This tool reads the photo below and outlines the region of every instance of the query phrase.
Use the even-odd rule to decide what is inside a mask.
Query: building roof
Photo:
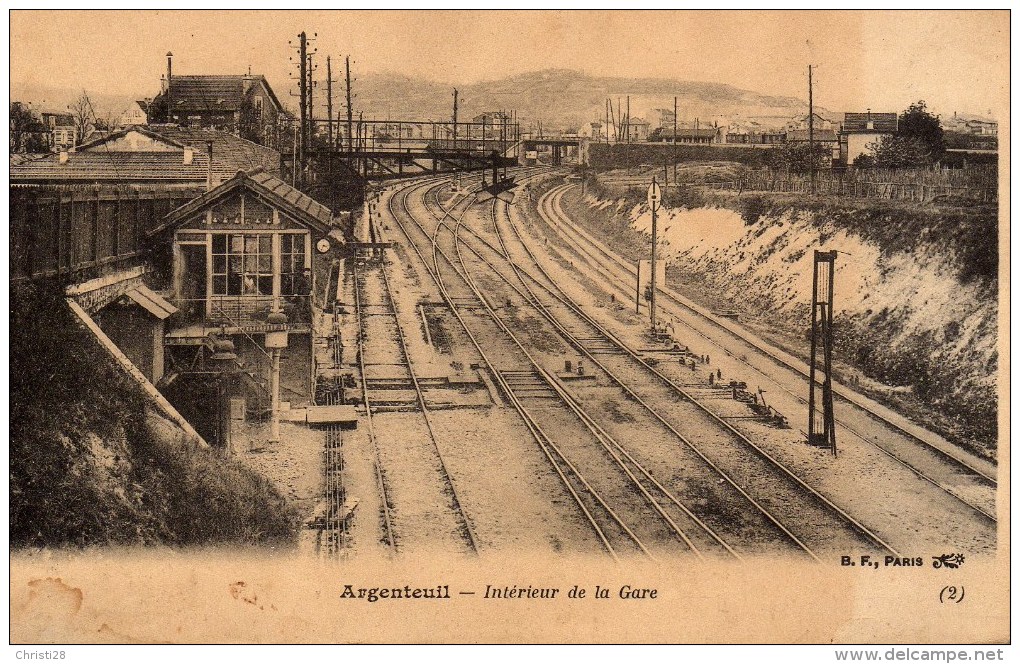
[[[810,142],[809,129],[795,129],[786,131],[787,141],[794,142]],[[815,141],[824,142],[837,142],[837,137],[835,131],[830,129],[815,129],[813,132]]]
[[[844,116],[842,127],[844,133],[862,132],[895,133],[898,129],[898,117],[896,113],[876,113],[872,112],[860,113],[847,112]],[[873,123],[871,129],[868,128],[869,121]]]
[[[277,174],[280,168],[279,155],[276,151],[221,131],[213,130],[179,129],[175,127],[148,127],[132,126],[103,136],[80,146],[76,152],[70,152],[66,163],[60,164],[58,155],[49,155],[44,158],[11,167],[10,177],[12,181],[32,180],[66,182],[93,182],[106,181],[188,183],[205,184],[210,173],[206,141],[213,140],[212,174],[214,182],[230,179],[240,170],[247,171],[260,167]],[[133,148],[129,139],[133,133],[143,144]],[[189,148],[192,152],[191,164],[186,163],[186,152]]]
[[[240,110],[248,93],[245,89],[245,80],[254,83],[262,82],[279,111],[282,106],[263,75],[176,75],[171,77],[169,84],[169,90],[173,113],[188,112],[196,113],[214,111],[232,112]],[[162,91],[156,99],[163,99],[167,94]]]
[[[50,116],[54,118],[54,122],[55,126],[74,126],[74,115],[68,112],[54,111],[40,111],[38,116],[43,117]]]
[[[239,170],[250,170],[260,167],[272,174],[280,174],[280,153],[273,149],[239,137],[226,131],[211,129],[186,128],[175,125],[151,125],[147,128],[153,133],[180,144],[189,146],[198,151],[207,152],[207,141],[213,141],[213,164],[222,163],[231,170],[231,175]]]
[[[19,165],[28,162],[46,157],[48,153],[11,153],[9,156],[9,166]]]
[[[238,171],[233,177],[214,188],[173,211],[167,216],[165,222],[148,233],[153,235],[184,222],[205,208],[213,205],[221,199],[240,188],[248,189],[260,195],[266,203],[288,214],[298,221],[326,235],[332,229],[332,214],[328,208],[283,181],[264,172],[256,171],[249,173]]]
[[[110,151],[100,149],[68,153],[67,163],[59,163],[59,155],[50,155],[45,158],[10,167],[10,178],[12,182],[39,181],[72,183],[93,182],[119,182],[204,183],[208,175],[208,158],[203,154],[195,153],[191,164],[185,164],[183,151],[144,152]],[[213,163],[213,178],[229,176],[222,167]]]

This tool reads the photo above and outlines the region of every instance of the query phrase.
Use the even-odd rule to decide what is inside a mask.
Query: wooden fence
[[[950,200],[992,204],[998,202],[998,188],[994,186],[983,186],[971,184],[956,184],[948,178],[917,178],[916,182],[900,176],[896,181],[886,181],[849,176],[837,176],[819,173],[814,182],[814,193],[820,195],[897,200],[921,203],[940,200]],[[811,177],[764,171],[755,171],[740,176],[730,181],[707,182],[697,185],[712,189],[777,192],[808,194],[812,193]]]

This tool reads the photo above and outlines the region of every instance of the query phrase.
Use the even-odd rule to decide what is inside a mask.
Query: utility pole
[[[295,170],[299,170],[303,168],[304,159],[308,136],[307,135],[307,42],[306,32],[302,32],[299,36],[299,43],[300,95],[300,138],[298,150],[298,162],[294,166]]]
[[[307,90],[308,112],[307,114],[309,127],[308,133],[310,145],[315,136],[314,101],[314,73],[315,67],[313,63],[313,52],[308,52],[308,64],[307,68],[308,74],[308,86]]]
[[[353,117],[352,94],[350,64],[350,57],[346,56],[345,60],[346,74],[346,95],[347,117],[347,126],[348,148],[349,152],[353,151],[354,146],[353,131]]]
[[[609,109],[610,103],[608,97],[605,101],[605,127],[606,143],[609,144],[609,115],[610,117]]]
[[[673,170],[673,177],[674,185],[676,185],[677,179],[677,162],[678,158],[677,153],[677,138],[678,116],[678,98],[674,95],[674,111],[673,134],[673,159],[674,163]]]
[[[619,132],[617,126],[617,120],[618,114],[613,113],[613,107],[611,101],[611,99],[607,99],[607,107],[609,110],[610,115],[610,119],[613,129],[613,142],[614,144],[619,142]],[[607,143],[608,141],[608,127],[607,129]]]
[[[813,119],[813,78],[812,65],[808,64],[808,71],[809,93],[809,116],[808,120],[809,128],[809,161],[811,185],[811,192],[813,196],[816,192],[815,171],[815,154],[814,150]]]
[[[630,95],[627,95],[627,119],[626,123],[627,143],[630,143]]]
[[[327,56],[326,60],[327,68],[327,117],[328,139],[328,144],[332,150],[333,145],[333,99],[332,86],[331,57]]]
[[[457,133],[458,111],[458,91],[455,87],[453,94],[453,128],[452,134],[453,144],[453,149],[456,149],[457,145]]]
[[[616,116],[618,125],[618,133],[623,130],[624,120],[622,110],[620,97],[618,97],[617,102]],[[617,143],[621,142],[620,141],[620,137],[617,133]]]

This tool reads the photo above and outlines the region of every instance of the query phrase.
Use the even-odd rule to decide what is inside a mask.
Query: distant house
[[[688,126],[678,126],[674,136],[674,130],[672,126],[656,128],[648,137],[649,142],[659,142],[689,144],[710,144],[722,141],[722,132],[716,127],[701,127],[686,125]]]
[[[578,136],[590,139],[594,141],[602,141],[606,139],[606,133],[602,122],[598,121],[588,122],[583,124],[578,131]]]
[[[69,113],[53,112],[40,112],[40,118],[49,135],[48,142],[50,149],[56,151],[70,149],[76,145],[79,138],[73,115]]]
[[[672,128],[674,123],[674,113],[673,109],[664,109],[660,108],[652,111],[651,115],[653,120],[656,124],[657,128]]]
[[[812,140],[815,142],[827,144],[834,144],[838,143],[838,137],[835,131],[831,129],[819,129],[815,128],[812,133],[809,129],[794,129],[786,131],[786,142],[791,143],[808,142]]]
[[[807,130],[811,128],[810,118],[808,114],[792,117],[786,125],[786,130]],[[813,126],[814,130],[834,130],[835,126],[833,122],[817,113],[813,113]]]
[[[273,147],[279,144],[279,125],[284,109],[264,76],[251,74],[243,75],[172,75],[172,54],[168,54],[167,73],[162,82],[162,89],[147,108],[148,123],[169,123],[192,128],[212,128],[227,131],[262,145]]]
[[[777,130],[759,128],[747,129],[743,128],[727,129],[722,142],[727,144],[746,145],[777,145],[785,142],[787,133]]]
[[[844,164],[852,164],[857,157],[863,154],[869,154],[873,152],[871,146],[883,138],[892,136],[898,131],[898,115],[894,113],[874,113],[869,110],[865,113],[849,112],[845,113],[839,132],[839,161]]]
[[[989,136],[997,136],[998,123],[993,120],[973,119],[966,122],[965,125],[967,132],[974,135]]]
[[[638,118],[632,118],[628,121],[625,121],[628,142],[639,142],[648,140],[650,132],[650,123],[644,119]]]
[[[131,103],[120,119],[121,126],[135,126],[148,124],[148,107],[152,100],[139,100]]]
[[[472,125],[478,125],[470,127],[469,137],[474,138],[484,138],[491,139],[501,137],[504,125],[508,132],[511,121],[510,115],[502,111],[488,111],[470,118]]]

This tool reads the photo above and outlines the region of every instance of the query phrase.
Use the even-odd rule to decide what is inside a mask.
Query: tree
[[[869,148],[874,155],[874,165],[881,168],[893,169],[927,167],[934,163],[935,159],[930,147],[917,138],[898,135],[882,137],[878,142],[869,144]],[[857,159],[854,166],[858,166]]]
[[[76,131],[76,144],[83,141],[90,128],[94,126],[94,112],[91,101],[87,93],[83,90],[82,94],[79,97],[73,104],[68,107],[73,117],[74,126]]]
[[[770,150],[766,158],[769,166],[774,169],[787,171],[800,174],[809,173],[813,164],[816,171],[821,170],[827,166],[826,161],[829,150],[820,143],[815,143],[813,153],[809,142],[787,143],[779,147]]]
[[[946,149],[943,129],[940,122],[939,117],[928,112],[924,99],[910,105],[900,116],[898,125],[897,138],[909,139],[914,142],[921,153],[927,155],[928,160],[925,165],[933,163],[942,159]]]
[[[10,118],[9,122],[10,148],[10,153],[31,152],[42,152],[44,148],[42,135],[45,131],[45,127],[40,120],[36,118],[28,108],[20,102],[11,102],[10,107]]]

